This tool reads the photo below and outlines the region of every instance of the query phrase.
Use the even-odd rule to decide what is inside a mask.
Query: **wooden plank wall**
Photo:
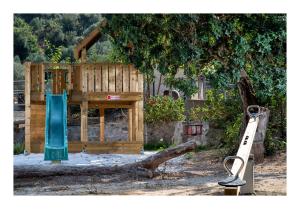
[[[132,65],[110,64],[81,64],[82,72],[82,91],[85,92],[143,92],[143,88],[139,88],[138,86],[143,83],[143,78],[139,72]],[[74,84],[74,89],[77,89],[80,77],[77,76],[78,73],[75,72],[73,78],[76,80],[73,80]],[[76,68],[73,72],[79,68],[75,67]]]
[[[45,137],[45,109],[46,109],[44,104],[31,104],[30,129],[31,149],[32,152],[43,152],[43,146],[41,147],[40,143],[44,143]]]

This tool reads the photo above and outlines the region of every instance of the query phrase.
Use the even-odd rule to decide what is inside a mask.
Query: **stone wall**
[[[170,123],[162,122],[164,123],[146,124],[145,125],[145,130],[144,134],[145,144],[155,144],[161,142],[168,144],[178,143],[182,141],[182,135],[181,137],[182,129],[182,123],[180,122],[168,122]]]
[[[211,146],[218,145],[223,135],[223,131],[216,129],[210,129],[208,122],[202,122],[202,135],[188,136],[184,134],[184,122],[171,122],[167,123],[145,124],[145,144],[154,144],[163,142],[169,144],[179,144],[191,140],[195,140],[198,145],[205,146]]]
[[[120,121],[110,122],[106,122],[105,125],[105,133],[104,131],[105,136],[105,140],[112,141],[123,141],[128,139],[128,127],[127,120],[118,120]],[[100,125],[98,124],[88,124],[88,140],[91,141],[99,141],[100,139]],[[68,139],[71,140],[79,141],[80,139],[80,126],[74,125],[76,126],[68,126]]]

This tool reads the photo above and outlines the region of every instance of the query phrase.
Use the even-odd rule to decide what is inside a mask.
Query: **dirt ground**
[[[179,160],[172,163],[168,162],[159,167],[160,173],[152,179],[142,178],[134,176],[128,176],[127,174],[84,176],[77,176],[51,177],[39,179],[34,178],[28,179],[15,179],[14,186],[14,194],[17,195],[223,195],[223,188],[216,183],[227,175],[222,165],[222,161],[215,150],[211,150],[186,155]],[[286,195],[286,153],[280,153],[275,156],[266,158],[263,164],[255,165],[255,187],[255,195]],[[165,172],[168,167],[179,167],[179,172]]]

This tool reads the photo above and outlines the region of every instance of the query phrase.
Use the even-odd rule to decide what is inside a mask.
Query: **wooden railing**
[[[30,80],[31,98],[34,100],[44,100],[45,92],[50,89],[53,93],[61,94],[65,90],[79,100],[78,96],[87,95],[96,97],[101,95],[105,96],[108,94],[118,94],[129,95],[129,93],[143,93],[143,76],[132,65],[116,64],[105,63],[85,64],[52,64],[46,63],[40,64],[30,63]]]

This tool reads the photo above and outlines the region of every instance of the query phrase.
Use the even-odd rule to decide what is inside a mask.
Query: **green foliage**
[[[190,111],[189,120],[194,121],[209,121],[212,126],[217,126],[220,128],[224,128],[228,122],[232,122],[237,115],[241,110],[238,92],[234,89],[228,90],[222,92],[212,89],[206,91],[206,96],[207,100],[205,100],[204,105],[192,108]]]
[[[15,144],[14,145],[14,155],[20,154],[24,153],[25,146],[24,143],[17,143]]]
[[[46,47],[45,53],[48,61],[50,61],[52,63],[57,63],[61,62],[62,54],[62,46],[56,47],[47,40],[45,40],[45,43],[44,43]]]
[[[156,143],[150,143],[144,144],[144,150],[153,151],[161,151],[169,147],[170,145],[163,141],[160,141]]]
[[[225,136],[223,141],[222,142],[225,149],[226,155],[234,155],[236,152],[239,146],[239,134],[242,123],[243,114],[239,114],[232,123],[228,123],[225,130]]]
[[[266,153],[265,154],[269,156],[270,155],[274,155],[278,151],[286,150],[286,141],[274,136],[274,129],[268,129],[267,132],[266,137],[264,143]]]
[[[20,61],[20,59],[17,55],[14,59],[14,80],[24,80],[24,68]]]
[[[29,55],[29,54],[38,52],[39,48],[38,47],[38,42],[37,38],[33,33],[32,27],[28,24],[22,19],[18,17],[15,17],[14,20],[14,56],[18,55],[22,61],[23,60]]]
[[[220,143],[219,148],[222,147],[223,155],[229,155],[234,154],[237,150],[239,143],[239,135],[240,129],[242,122],[242,113],[241,104],[238,92],[236,89],[232,89],[221,92],[213,89],[207,91],[206,94],[207,99],[203,106],[192,108],[190,114],[190,120],[195,121],[209,121],[210,127],[212,127],[224,130],[224,134]]]
[[[156,96],[150,98],[146,101],[145,108],[145,122],[150,124],[151,123],[161,122],[182,121],[185,119],[184,112],[184,101],[181,99],[175,100],[171,97],[165,96]]]
[[[92,29],[92,25],[97,25],[101,17],[101,14],[15,14],[14,23],[14,56],[19,56],[21,60],[21,63],[26,60],[35,62],[50,61],[49,57],[55,59],[54,53],[50,56],[49,47],[50,43],[52,49],[56,49],[60,48],[61,58],[60,62],[75,62],[73,55],[73,47],[82,37],[85,33],[89,31],[88,28]],[[107,59],[108,55],[103,53],[98,56],[102,56],[102,60]],[[102,46],[101,42],[106,41],[105,39],[101,39],[98,45]],[[107,43],[103,44],[107,46]]]
[[[238,82],[240,69],[245,69],[253,81],[257,96],[262,105],[269,102],[272,95],[280,94],[285,95],[285,89],[286,83],[284,74],[286,73],[286,14],[241,14],[237,15],[223,14],[214,15],[210,14],[146,14],[134,15],[130,14],[122,15],[104,15],[108,21],[108,27],[104,30],[110,35],[114,50],[118,52],[116,58],[119,62],[132,63],[151,80],[155,68],[168,79],[166,84],[184,92],[187,97],[194,93],[196,77],[201,73],[209,78],[215,88],[227,88],[230,84]],[[179,68],[183,68],[187,79],[178,79],[174,76]]]
[[[189,152],[184,155],[187,160],[191,160],[194,156],[194,153],[193,152]]]
[[[198,145],[196,148],[195,152],[199,152],[203,151],[208,150],[208,146],[204,145]]]

